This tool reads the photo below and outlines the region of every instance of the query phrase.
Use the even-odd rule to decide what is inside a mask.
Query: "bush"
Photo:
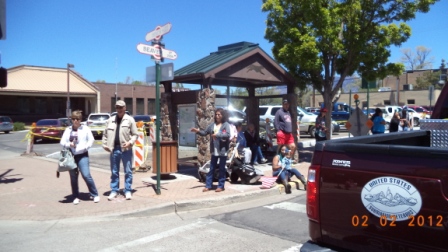
[[[25,123],[19,122],[15,122],[13,126],[13,131],[16,131],[25,130]]]

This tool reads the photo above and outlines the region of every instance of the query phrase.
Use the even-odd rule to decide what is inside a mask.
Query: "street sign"
[[[430,101],[434,99],[433,96],[434,98],[434,86],[430,85],[429,87],[429,91],[428,98]]]
[[[137,46],[137,49],[140,53],[145,54],[151,55],[156,59],[161,59],[160,53],[160,49],[159,45],[157,45],[151,46],[139,43]],[[177,58],[177,55],[175,51],[164,49],[162,47],[162,57],[165,58],[169,59],[174,60]]]
[[[158,26],[152,31],[146,34],[146,38],[145,36],[146,41],[156,40],[160,40],[162,35],[163,35],[169,32],[170,31],[172,26],[171,23],[168,23],[162,26]]]
[[[162,64],[160,65],[161,69],[161,77],[160,81],[169,81],[174,79],[174,68],[173,63],[169,63],[165,64]],[[146,67],[146,82],[149,83],[155,83],[156,81],[156,66]]]

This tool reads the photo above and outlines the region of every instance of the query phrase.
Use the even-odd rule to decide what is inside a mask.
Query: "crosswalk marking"
[[[176,235],[180,233],[188,231],[202,227],[216,222],[215,220],[207,219],[200,219],[199,221],[183,226],[165,231],[160,233],[148,236],[128,242],[115,246],[100,250],[104,252],[121,251],[131,251],[131,248],[140,245],[149,243],[168,237]]]
[[[281,203],[265,206],[263,206],[272,210],[275,209],[282,209],[296,212],[305,213],[306,213],[306,205],[304,204],[288,202],[281,202]]]

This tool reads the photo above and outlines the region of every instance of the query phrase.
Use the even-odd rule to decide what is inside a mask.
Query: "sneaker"
[[[254,162],[253,165],[259,165],[259,163],[258,162]]]
[[[75,198],[73,202],[74,205],[76,205],[80,203],[80,200],[77,198]]]
[[[263,158],[262,160],[261,158],[261,163],[267,163],[267,159]]]
[[[95,196],[93,199],[94,203],[96,203],[100,202],[100,197],[99,196]]]
[[[113,191],[112,191],[108,197],[109,202],[110,201],[114,199],[117,195],[117,192]]]
[[[126,201],[127,200],[131,200],[132,196],[132,193],[129,191],[128,190],[125,194]]]

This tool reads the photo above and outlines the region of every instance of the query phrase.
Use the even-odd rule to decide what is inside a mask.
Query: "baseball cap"
[[[124,101],[122,100],[118,100],[115,105],[116,106],[125,107],[126,105]]]
[[[289,103],[288,99],[284,98],[286,99],[283,99],[282,103],[284,104]]]

